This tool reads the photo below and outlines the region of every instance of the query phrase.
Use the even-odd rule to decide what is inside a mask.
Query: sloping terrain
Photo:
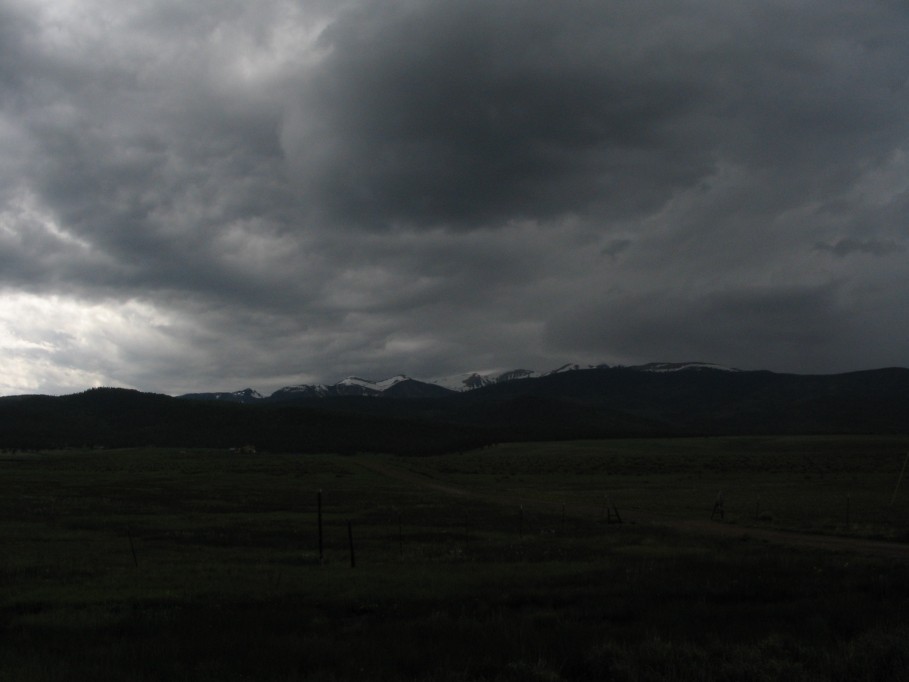
[[[897,368],[833,375],[802,375],[730,371],[695,364],[681,369],[595,368],[499,382],[461,393],[404,378],[393,382],[381,395],[297,394],[292,401],[257,399],[249,405],[229,394],[204,394],[197,399],[176,398],[121,389],[95,389],[68,397],[20,396],[0,399],[0,447],[129,446],[142,445],[235,447],[249,444],[267,450],[424,453],[458,450],[493,442],[619,437],[784,434],[888,434],[909,432],[909,370]]]
[[[488,438],[477,428],[449,425],[400,416],[374,416],[356,412],[306,407],[256,406],[208,401],[192,401],[122,389],[106,388],[63,397],[19,396],[0,399],[0,448],[36,449],[71,447],[123,447],[146,446],[188,447],[236,447],[253,446],[262,450],[293,452],[390,452],[420,454],[469,448],[487,442]]]

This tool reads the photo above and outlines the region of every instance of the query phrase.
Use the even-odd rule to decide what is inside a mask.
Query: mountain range
[[[656,363],[634,367],[565,367],[539,374],[525,370],[489,375],[462,375],[458,382],[422,381],[401,376],[378,382],[352,377],[331,385],[287,387],[265,397],[250,389],[229,393],[203,393],[174,397],[123,389],[100,388],[68,396],[15,396],[0,398],[0,449],[100,446],[237,447],[250,444],[261,450],[292,452],[385,452],[419,454],[467,449],[497,442],[632,437],[798,434],[909,434],[909,368],[889,368],[830,375],[806,375],[736,370],[706,363]]]
[[[470,391],[496,384],[525,379],[541,378],[567,372],[585,369],[610,369],[606,364],[581,366],[577,364],[565,364],[555,369],[543,372],[525,369],[491,372],[469,372],[431,379],[416,379],[400,374],[384,380],[373,380],[351,376],[332,384],[303,384],[284,387],[266,396],[251,388],[230,392],[214,392],[183,394],[181,398],[201,400],[213,400],[248,404],[265,402],[278,403],[330,397],[349,396],[412,398],[442,397],[453,393]],[[709,363],[692,362],[688,363],[653,363],[627,368],[633,370],[647,372],[663,372],[706,369],[721,371],[740,371]]]

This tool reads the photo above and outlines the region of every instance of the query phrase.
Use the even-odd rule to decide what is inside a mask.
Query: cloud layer
[[[103,383],[171,393],[252,385],[261,390],[359,373],[431,376],[473,369],[520,366],[544,369],[567,361],[625,363],[661,360],[702,360],[785,371],[829,372],[908,363],[909,121],[909,14],[901,3],[792,2],[550,2],[546,0],[389,0],[333,2],[147,2],[0,0],[0,358],[0,393],[71,391]]]

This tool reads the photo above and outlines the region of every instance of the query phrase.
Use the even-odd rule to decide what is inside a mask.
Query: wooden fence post
[[[900,484],[906,469],[907,463],[909,460],[909,453],[908,451],[904,460],[893,494],[890,501],[890,507],[894,504]]]
[[[322,505],[322,491],[320,488],[317,494],[317,507],[318,543],[319,561],[320,565],[324,563],[323,540],[323,528]]]
[[[127,531],[130,548],[135,567],[138,568],[138,564],[136,552],[135,550],[133,538],[131,530],[131,526],[128,525]]]
[[[724,520],[725,513],[724,510],[724,503],[723,494],[721,490],[717,496],[711,515],[711,520],[713,520],[718,516],[720,520]]]

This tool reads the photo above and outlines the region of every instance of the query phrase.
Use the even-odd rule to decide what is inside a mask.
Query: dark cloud
[[[566,11],[547,2],[420,3],[373,4],[344,15],[322,36],[327,58],[302,81],[298,107],[285,123],[283,140],[296,181],[330,217],[367,226],[398,225],[475,227],[517,218],[547,219],[567,213],[587,212],[593,205],[612,216],[648,208],[665,201],[674,189],[695,181],[712,170],[711,150],[692,135],[675,135],[671,129],[699,101],[701,88],[696,73],[683,76],[649,67],[671,55],[637,54],[615,24],[621,13],[583,2]]]
[[[856,253],[877,256],[883,256],[903,253],[907,250],[904,245],[891,241],[880,241],[843,238],[831,244],[819,243],[815,246],[818,250],[829,252],[840,258]]]
[[[901,2],[714,3],[660,0],[624,3],[494,0],[223,3],[152,1],[140,5],[0,2],[0,349],[9,364],[7,391],[41,387],[55,391],[101,381],[170,392],[251,384],[265,391],[295,381],[403,371],[425,376],[482,368],[698,358],[742,366],[814,371],[907,363],[905,316],[909,195],[908,16]]]
[[[549,342],[555,346],[587,354],[601,348],[609,348],[616,361],[625,364],[643,363],[650,357],[671,357],[681,360],[704,360],[735,365],[746,359],[749,369],[775,367],[791,371],[813,372],[831,368],[849,367],[861,354],[842,347],[842,338],[852,338],[854,331],[835,287],[803,288],[751,288],[713,293],[697,298],[687,298],[669,291],[642,295],[619,295],[595,305],[583,304],[553,319],[547,331]]]
[[[632,241],[628,239],[618,238],[609,241],[602,249],[602,253],[611,257],[614,258],[621,253],[626,250],[632,245]]]
[[[603,218],[636,217],[658,209],[671,197],[715,174],[719,162],[744,165],[761,174],[765,202],[778,208],[853,181],[864,163],[892,150],[891,130],[905,131],[903,77],[904,51],[889,28],[841,5],[828,12],[775,6],[726,10],[675,3],[645,3],[636,12],[617,4],[575,3],[569,11],[546,2],[498,2],[371,4],[342,16],[323,36],[326,59],[302,81],[298,107],[285,123],[283,141],[295,177],[304,193],[333,218],[370,226],[483,225],[515,217],[544,219],[568,213],[591,213]]]

